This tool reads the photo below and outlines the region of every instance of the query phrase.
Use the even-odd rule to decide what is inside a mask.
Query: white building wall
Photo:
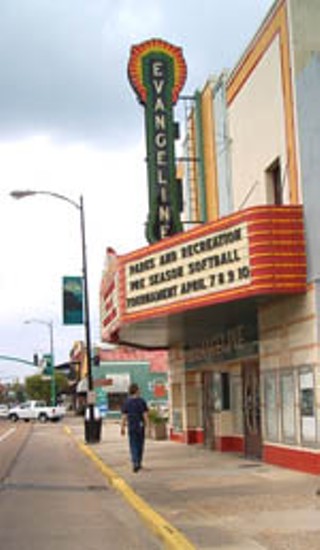
[[[228,110],[231,145],[231,166],[233,182],[233,201],[235,211],[251,206],[267,204],[266,179],[265,170],[279,157],[283,184],[284,203],[288,203],[288,185],[286,179],[286,157],[284,111],[279,38],[276,36],[230,105]]]

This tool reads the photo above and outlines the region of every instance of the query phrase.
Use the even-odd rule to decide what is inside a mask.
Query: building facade
[[[161,410],[167,410],[168,406],[168,355],[166,351],[156,351],[152,352],[144,350],[136,350],[121,346],[114,349],[99,351],[99,365],[94,367],[93,371],[94,387],[96,394],[96,404],[106,418],[119,418],[121,414],[121,408],[124,401],[127,397],[130,384],[134,383],[138,384],[141,394],[148,404],[149,408],[153,408]]]
[[[131,383],[138,383],[141,393],[151,407],[161,410],[167,410],[168,406],[168,353],[162,350],[152,351],[129,348],[122,346],[116,346],[109,349],[104,349],[95,345],[92,364],[93,387],[95,392],[95,401],[103,417],[114,418],[119,418],[121,414],[121,406],[128,394],[128,390]],[[73,407],[78,413],[83,414],[85,408],[88,389],[87,366],[87,358],[86,349],[83,342],[75,342],[70,355],[71,361],[67,364],[70,378],[73,382]]]
[[[317,99],[320,81],[320,5],[318,1],[280,0],[275,3],[233,70],[210,78],[202,90],[196,92],[189,110],[184,143],[185,157],[191,159],[178,169],[182,173],[184,202],[182,215],[185,231],[124,256],[109,255],[101,287],[101,329],[103,339],[153,348],[164,346],[169,352],[170,432],[172,439],[187,443],[202,443],[212,450],[242,452],[245,456],[260,458],[267,462],[316,473],[320,472],[320,457],[319,266],[320,223],[318,190],[320,117]]]

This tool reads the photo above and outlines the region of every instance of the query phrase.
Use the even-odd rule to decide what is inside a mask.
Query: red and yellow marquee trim
[[[152,53],[160,54],[164,54],[172,58],[174,69],[173,76],[172,103],[175,104],[178,98],[180,92],[185,82],[187,74],[187,67],[182,53],[182,49],[163,40],[159,39],[152,39],[131,47],[131,52],[128,67],[128,75],[131,84],[143,104],[145,104],[147,99],[147,89],[143,81],[143,60]]]
[[[251,208],[214,222],[164,240],[119,258],[119,277],[120,325],[166,315],[175,314],[190,309],[257,296],[301,293],[306,291],[306,260],[302,206],[267,206]],[[155,253],[163,252],[175,245],[186,244],[193,239],[211,234],[216,231],[229,230],[240,223],[247,223],[248,231],[251,276],[249,282],[238,287],[200,296],[190,294],[184,299],[167,305],[151,306],[142,310],[129,313],[126,309],[126,289],[125,270],[127,263],[143,260]]]
[[[114,332],[121,330],[121,326],[158,317],[174,314],[188,310],[252,297],[296,294],[306,292],[307,287],[306,274],[306,257],[304,233],[303,211],[301,206],[260,206],[241,211],[218,221],[209,223],[125,255],[117,257],[117,270],[107,277],[108,285],[101,288],[103,304],[110,301],[110,292],[113,296],[113,303],[117,303],[117,319],[103,317],[103,336],[110,341]],[[140,262],[156,254],[165,252],[175,246],[186,245],[196,239],[217,234],[222,231],[231,230],[240,224],[246,224],[247,228],[250,272],[250,278],[238,287],[227,288],[200,296],[191,292],[182,299],[159,305],[154,304],[129,312],[126,307],[127,298],[126,293],[127,284],[126,277],[127,266],[133,262]],[[114,278],[117,282],[116,287],[113,283]]]

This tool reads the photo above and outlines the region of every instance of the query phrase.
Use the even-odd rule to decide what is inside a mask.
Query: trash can
[[[101,436],[102,419],[98,411],[94,408],[94,418],[90,418],[90,412],[88,407],[85,414],[85,443],[96,443],[100,442]]]

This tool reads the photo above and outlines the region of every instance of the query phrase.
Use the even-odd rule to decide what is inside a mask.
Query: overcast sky
[[[145,245],[144,226],[147,215],[147,191],[144,134],[144,112],[128,82],[127,67],[131,46],[153,37],[161,38],[181,47],[189,70],[183,94],[191,94],[211,76],[233,68],[272,5],[272,0],[126,0],[1,0],[0,5],[0,349],[0,355],[16,356],[31,360],[34,353],[47,353],[49,349],[49,328],[37,322],[26,324],[26,320],[53,321],[56,362],[66,361],[74,340],[84,338],[83,327],[62,327],[61,282],[63,275],[81,275],[80,221],[78,211],[69,204],[43,195],[16,201],[9,197],[10,191],[20,189],[47,190],[61,193],[76,201],[84,195],[87,235],[92,331],[92,342],[99,342],[98,291],[106,246],[111,246],[123,254]],[[28,375],[36,370],[0,358],[0,381]]]

